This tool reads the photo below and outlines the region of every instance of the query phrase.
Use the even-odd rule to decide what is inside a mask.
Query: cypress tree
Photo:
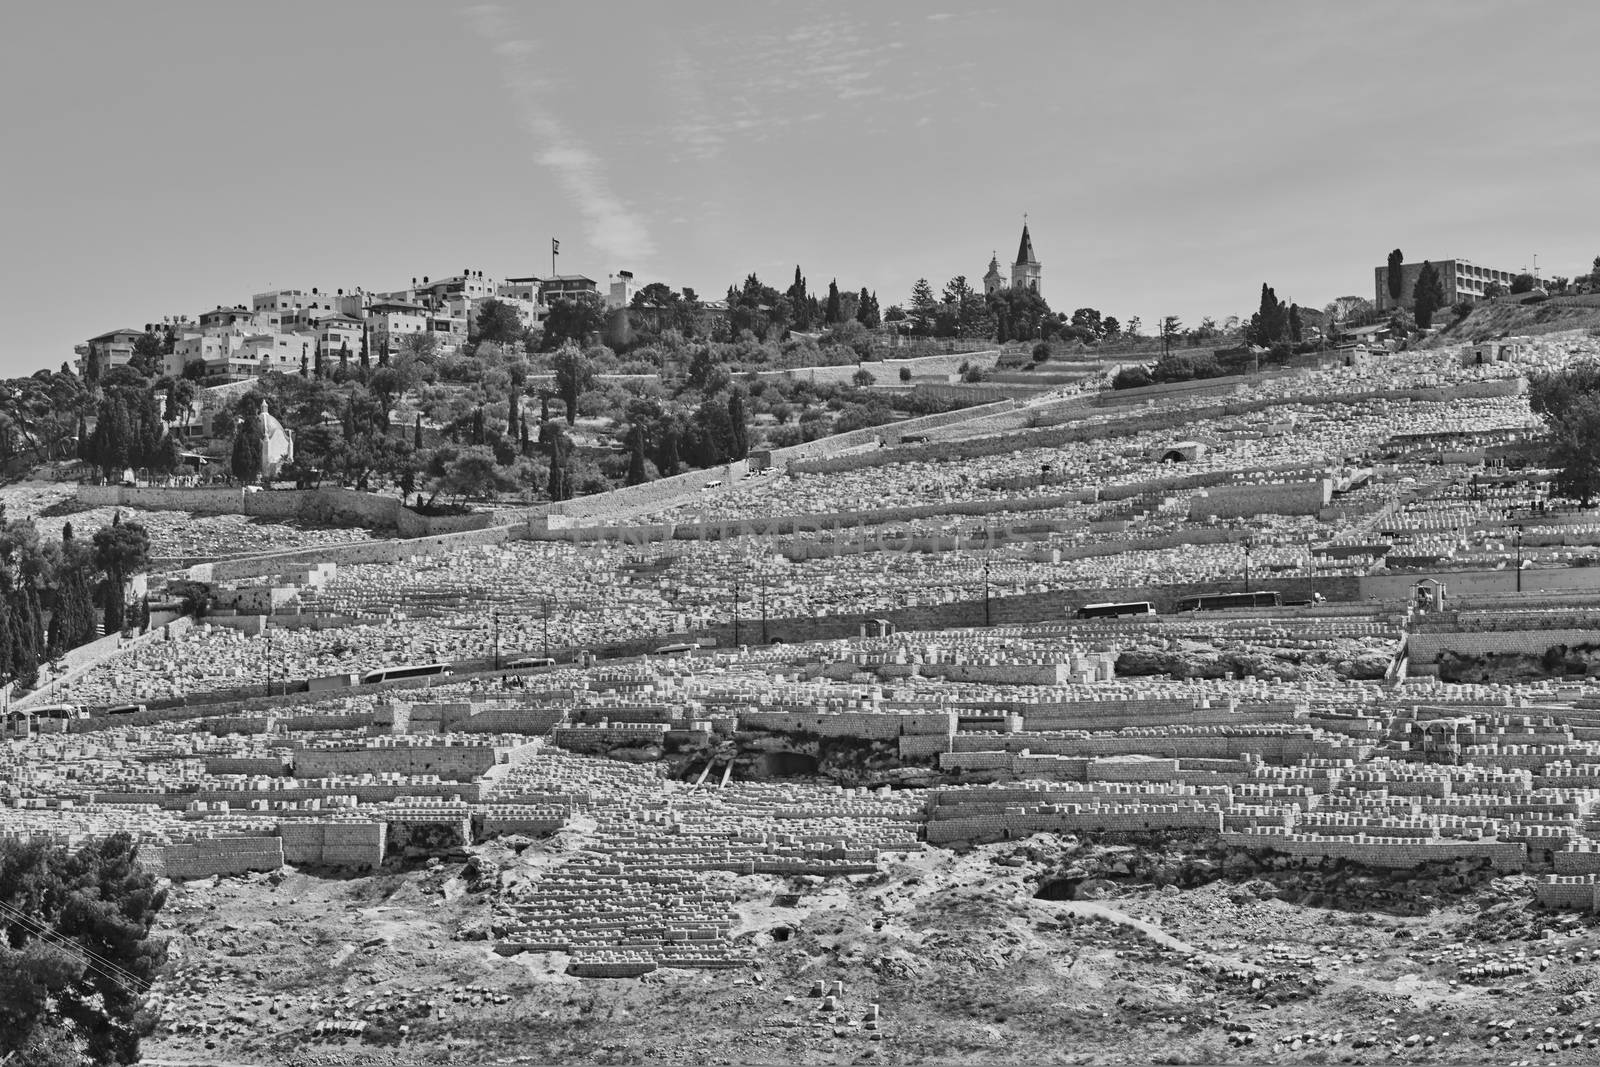
[[[1389,255],[1387,261],[1387,287],[1391,300],[1398,302],[1401,296],[1403,283],[1403,276],[1402,267],[1404,259],[1401,249],[1395,248]]]
[[[837,324],[841,317],[841,300],[836,278],[830,282],[825,312],[825,322],[829,324]]]
[[[414,426],[414,449],[419,450],[423,449],[423,433],[421,425],[420,414],[417,414]]]
[[[1442,285],[1437,271],[1430,262],[1425,260],[1419,272],[1413,291],[1413,314],[1418,327],[1424,329],[1430,328],[1434,314],[1443,303],[1444,298]]]
[[[553,502],[568,499],[572,496],[567,466],[568,450],[564,440],[559,436],[551,441],[549,476],[550,496]]]
[[[258,416],[252,415],[241,420],[236,430],[231,453],[231,470],[235,477],[245,484],[261,476],[263,452],[263,428]]]
[[[669,477],[679,473],[680,465],[678,433],[674,425],[669,424],[663,429],[657,464],[658,469],[662,477]]]
[[[633,426],[629,432],[630,459],[625,483],[630,486],[644,483],[647,479],[645,468],[644,443],[644,434],[638,426]]]
[[[33,613],[37,604],[28,595],[26,586],[12,589],[7,598],[11,617],[12,665],[14,677],[20,687],[29,688],[37,681],[39,662],[39,644],[36,633],[38,619]]]
[[[14,640],[13,635],[11,605],[9,596],[0,596],[0,680],[8,680],[16,677]]]
[[[339,352],[339,359],[338,370],[341,375],[348,373],[350,356],[350,351],[347,340],[341,342],[341,346]]]
[[[743,394],[741,390],[735,389],[729,395],[728,412],[732,430],[732,458],[739,461],[748,457],[748,437]],[[834,289],[834,296],[838,291]]]
[[[125,622],[126,612],[124,579],[119,571],[111,571],[103,584],[102,597],[104,632],[107,636],[121,631]]]

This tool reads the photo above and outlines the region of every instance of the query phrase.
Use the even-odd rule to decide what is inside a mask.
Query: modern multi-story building
[[[1441,306],[1449,306],[1465,300],[1477,300],[1483,298],[1489,286],[1496,284],[1508,289],[1514,277],[1523,272],[1485,267],[1461,258],[1430,261],[1440,279],[1444,297]],[[1414,306],[1413,293],[1423,262],[1401,264],[1400,298],[1396,300],[1389,295],[1389,270],[1386,264],[1375,267],[1375,305],[1381,312],[1397,306],[1410,309]]]
[[[82,376],[86,371],[92,359],[102,374],[110,369],[128,365],[132,360],[134,345],[145,331],[126,328],[109,331],[75,347],[77,372]]]
[[[341,349],[347,348],[353,361],[359,357],[363,326],[363,319],[347,314],[331,314],[318,319],[315,326],[316,350],[320,353],[325,368],[331,369],[337,362]]]
[[[540,302],[548,306],[555,299],[572,296],[582,293],[598,294],[598,286],[594,280],[582,275],[557,275],[543,280],[540,286]]]
[[[427,309],[418,304],[399,300],[384,300],[373,303],[367,310],[366,320],[369,332],[369,355],[375,363],[379,352],[387,348],[391,353],[398,351],[401,341],[408,336],[424,333],[429,329]]]

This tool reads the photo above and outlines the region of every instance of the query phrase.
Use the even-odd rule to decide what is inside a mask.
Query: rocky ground
[[[1591,917],[1534,910],[1526,877],[1270,868],[1183,843],[1088,844],[1042,835],[960,852],[932,849],[887,863],[880,874],[831,879],[730,878],[741,889],[735,938],[752,965],[725,972],[663,970],[633,981],[569,978],[563,954],[497,955],[485,935],[496,887],[530,877],[572,841],[479,845],[467,861],[345,879],[291,871],[176,886],[162,923],[172,938],[172,959],[150,1002],[160,1025],[144,1047],[148,1062],[313,1064],[518,1063],[1306,1062],[1585,1063],[1600,1059],[1600,1017],[1590,991],[1600,973],[1600,928]]]

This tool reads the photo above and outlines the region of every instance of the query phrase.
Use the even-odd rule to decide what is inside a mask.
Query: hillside
[[[1421,345],[1425,348],[1437,348],[1510,336],[1537,335],[1576,330],[1600,330],[1600,307],[1563,304],[1546,302],[1532,305],[1518,305],[1503,303],[1481,304],[1462,320],[1448,324]],[[1449,318],[1447,309],[1442,316]]]

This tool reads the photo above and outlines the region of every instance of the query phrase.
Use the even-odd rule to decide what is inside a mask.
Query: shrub
[[[902,366],[899,370],[899,378],[901,382],[909,382],[912,377],[911,369],[907,366]]]
[[[1114,377],[1112,381],[1113,389],[1125,389],[1145,387],[1155,383],[1147,367],[1141,366],[1123,368]]]
[[[1047,342],[1042,341],[1033,346],[1031,355],[1034,363],[1042,363],[1048,360],[1052,354],[1051,345]]]

